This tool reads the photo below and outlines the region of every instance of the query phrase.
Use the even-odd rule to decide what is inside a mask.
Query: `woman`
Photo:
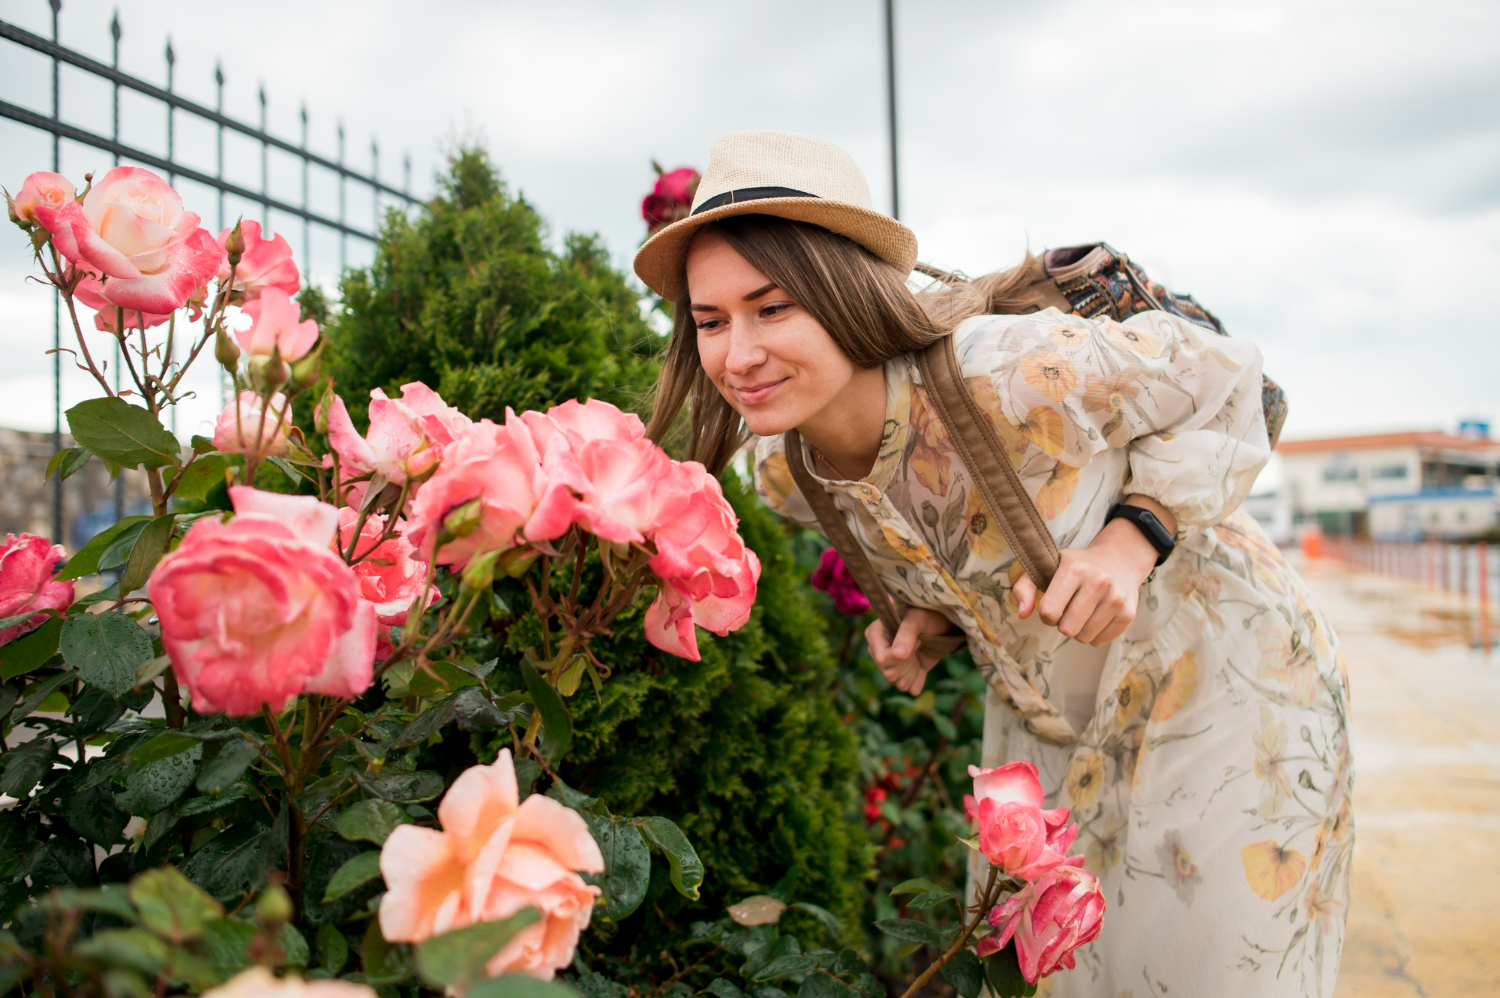
[[[961,629],[989,682],[982,766],[1023,758],[1038,765],[1052,805],[1072,807],[1089,868],[1101,878],[1110,905],[1102,937],[1078,954],[1078,970],[1053,978],[1054,995],[1194,996],[1331,994],[1343,936],[1352,848],[1346,682],[1335,638],[1300,580],[1251,519],[1236,510],[1270,453],[1259,397],[1260,356],[1252,344],[1215,335],[1164,312],[1145,312],[1122,324],[1036,310],[1023,294],[1034,267],[915,294],[906,285],[917,251],[910,231],[871,209],[866,182],[845,152],[811,137],[764,132],[732,134],[716,143],[691,216],[660,231],[637,254],[636,273],[677,308],[650,433],[661,440],[689,405],[687,452],[716,472],[754,434],[757,489],[778,514],[817,526],[788,469],[782,433],[799,430],[805,458],[905,613],[894,636],[878,620],[867,633],[872,656],[894,685],[916,694],[934,661],[916,652],[920,636]],[[1062,551],[1060,569],[1043,595],[1022,572],[925,395],[910,354],[951,331],[970,394],[993,426]],[[1141,519],[1114,511],[1117,502],[1150,512],[1176,542],[1154,543]]]

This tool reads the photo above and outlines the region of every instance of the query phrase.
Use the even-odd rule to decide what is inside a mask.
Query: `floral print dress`
[[[1343,939],[1353,849],[1347,679],[1337,640],[1300,579],[1252,519],[1237,509],[1271,452],[1260,403],[1260,355],[1252,343],[1224,338],[1162,311],[1143,312],[1122,323],[1047,311],[1027,315],[975,317],[958,327],[955,343],[968,387],[994,427],[1060,547],[1085,547],[1103,526],[1108,508],[1128,493],[1148,496],[1174,512],[1178,547],[1141,589],[1138,616],[1126,634],[1101,650],[1080,645],[1038,619],[1019,619],[1011,587],[1022,571],[972,483],[907,356],[885,365],[887,413],[879,456],[863,481],[821,480],[896,600],[942,611],[962,627],[989,683],[982,765],[1027,758],[1039,767],[1051,806],[1069,806],[1082,829],[1077,845],[1103,883],[1109,905],[1101,938],[1078,953],[1078,969],[1047,979],[1054,995],[1150,996],[1331,995]],[[759,494],[781,515],[818,527],[789,474],[781,436],[758,440],[755,463]]]

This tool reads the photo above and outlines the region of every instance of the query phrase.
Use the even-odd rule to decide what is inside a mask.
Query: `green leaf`
[[[422,743],[455,719],[456,711],[454,696],[450,695],[429,707],[408,724],[390,748],[397,749]],[[413,688],[416,681],[414,677]]]
[[[125,467],[143,466],[149,469],[178,463],[181,450],[180,444],[148,410],[116,398],[107,397],[84,401],[67,410],[66,415],[71,433],[78,444],[104,459]]]
[[[318,928],[315,940],[320,966],[331,974],[337,974],[348,961],[350,950],[347,940],[341,932],[331,923],[325,923]]]
[[[680,894],[693,900],[699,899],[699,890],[704,878],[704,867],[695,850],[685,835],[675,823],[664,817],[652,816],[641,819],[641,830],[647,840],[663,852],[669,863],[671,881]]]
[[[828,910],[815,904],[804,902],[795,902],[788,907],[806,912],[817,919],[835,940],[841,939],[843,935],[843,926],[840,920]]]
[[[46,664],[58,650],[58,641],[64,625],[63,617],[52,617],[35,630],[0,647],[0,679],[7,680],[26,674]]]
[[[232,784],[217,795],[209,794],[193,797],[181,803],[177,809],[177,815],[183,818],[194,817],[216,811],[230,806],[240,801],[256,796],[254,791],[243,782]]]
[[[578,992],[557,980],[543,981],[527,975],[513,974],[475,982],[467,992],[466,998],[579,998]]]
[[[134,763],[148,763],[172,757],[200,744],[200,740],[175,730],[166,730],[154,736],[133,749],[129,754],[130,761]]]
[[[276,837],[271,827],[254,824],[240,824],[232,827],[209,841],[189,856],[182,866],[182,872],[214,897],[228,899],[260,886],[273,862],[282,863],[281,849],[276,849]]]
[[[571,719],[558,691],[545,680],[537,670],[528,653],[520,663],[521,675],[533,702],[541,713],[546,737],[545,747],[549,761],[555,764],[560,760],[571,743],[573,735]]]
[[[650,877],[650,853],[639,829],[631,822],[610,816],[581,812],[601,850],[605,863],[605,873],[585,878],[602,887],[604,894],[603,902],[594,909],[599,918],[618,921],[632,914],[644,900]]]
[[[0,619],[0,631],[28,622],[39,616],[44,618],[42,623],[46,622],[45,618],[58,616],[58,611],[47,609],[31,609]]]
[[[335,823],[335,827],[340,836],[350,841],[368,841],[382,846],[397,825],[410,823],[411,819],[399,806],[387,800],[362,800],[340,813]]]
[[[121,592],[126,594],[136,591],[146,584],[152,571],[166,552],[176,521],[175,514],[168,514],[153,519],[143,528],[132,549],[120,580]]]
[[[79,679],[117,698],[134,688],[137,668],[152,658],[152,640],[135,620],[116,611],[101,613],[84,613],[67,619],[60,634],[59,648],[66,663],[78,670]]]
[[[130,819],[129,815],[117,807],[108,786],[99,785],[86,790],[79,790],[70,786],[64,795],[60,809],[63,818],[76,833],[96,845],[106,848],[123,842],[122,832]],[[82,774],[75,774],[69,782],[79,779]]]
[[[434,799],[442,795],[446,788],[440,775],[430,771],[417,771],[412,773],[388,772],[372,777],[359,773],[355,773],[355,780],[366,790],[379,798],[399,804],[412,804]]]
[[[929,891],[917,895],[907,902],[908,909],[924,910],[946,902],[956,901],[955,896],[947,891]]]
[[[115,537],[99,556],[97,567],[99,571],[120,568],[128,562],[130,554],[142,532],[151,521],[147,519],[143,522],[133,523]]]
[[[1028,998],[1036,993],[1036,985],[1030,984],[1025,980],[1018,963],[1014,939],[1004,949],[981,961],[993,995],[997,998]]]
[[[745,992],[725,978],[719,977],[709,983],[704,991],[719,998],[746,998]]]
[[[930,880],[919,878],[903,881],[888,893],[893,897],[905,894],[914,894],[938,891],[953,894],[950,890]]]
[[[903,943],[926,945],[939,945],[941,938],[936,928],[928,923],[912,920],[895,918],[877,920],[874,924],[877,930]]]
[[[456,718],[460,727],[467,731],[499,729],[516,721],[531,707],[524,700],[525,695],[519,691],[508,694],[492,704],[480,687],[472,686],[457,690],[453,700]]]
[[[361,944],[361,957],[366,981],[372,985],[393,984],[406,980],[411,975],[411,946],[404,944],[392,944],[385,941],[379,929],[378,919],[371,919]]]
[[[123,789],[115,794],[116,803],[129,813],[146,818],[174,804],[192,783],[203,752],[202,743],[196,743],[177,754],[140,765],[125,772]]]
[[[218,968],[232,970],[251,965],[250,950],[260,930],[251,923],[234,918],[223,918],[207,922],[205,927],[202,944],[205,954]]]
[[[242,738],[237,738],[224,744],[218,754],[204,763],[197,776],[195,784],[198,790],[207,794],[217,794],[235,783],[246,770],[260,755],[256,744]]]
[[[971,949],[963,949],[954,955],[940,970],[943,977],[959,994],[963,998],[977,998],[983,983],[983,971],[978,958]]]
[[[113,967],[127,967],[151,976],[157,974],[168,958],[168,947],[162,940],[142,929],[126,929],[114,928],[101,931],[76,945],[73,952],[78,956]]]
[[[471,982],[484,977],[484,967],[519,931],[537,920],[540,916],[535,908],[526,908],[505,919],[477,923],[437,935],[420,944],[416,951],[416,965],[419,975],[434,988],[453,987],[460,991]]]
[[[3,769],[0,773],[0,792],[15,798],[23,800],[29,796],[34,788],[51,769],[56,752],[56,744],[50,737],[38,736],[6,752],[3,757]]]
[[[791,975],[806,973],[816,969],[820,962],[817,957],[804,954],[790,954],[770,960],[754,974],[753,980],[772,980]]]
[[[61,470],[60,479],[64,481],[82,468],[91,455],[86,449],[79,447],[74,447],[58,451],[50,460],[45,473],[45,479],[50,479],[55,472]]]
[[[295,968],[304,969],[309,965],[311,950],[305,938],[295,926],[289,923],[283,923],[278,937],[278,941],[283,952],[284,964]]]
[[[115,540],[126,530],[147,522],[151,518],[146,516],[127,517],[93,537],[68,562],[56,577],[63,580],[76,579],[97,572],[100,558]]]
[[[371,851],[359,854],[346,862],[336,871],[330,880],[322,898],[322,903],[326,904],[356,889],[381,875],[379,866],[380,852]]]
[[[176,476],[172,494],[175,498],[203,500],[214,487],[224,482],[228,464],[227,460],[222,454],[209,454],[198,457]]]
[[[197,938],[203,934],[206,922],[223,917],[223,907],[174,867],[167,866],[143,872],[129,882],[129,896],[139,912],[142,925],[173,943],[178,944]]]
[[[478,679],[448,662],[431,662],[424,668],[415,669],[409,682],[409,693],[423,697],[434,697],[459,689],[477,685]]]

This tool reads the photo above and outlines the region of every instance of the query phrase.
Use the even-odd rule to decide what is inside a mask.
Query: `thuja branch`
[[[966,947],[973,934],[996,903],[1002,888],[999,877],[999,868],[991,867],[989,877],[976,905],[974,915],[941,956],[921,972],[900,998],[911,998],[948,962]]]

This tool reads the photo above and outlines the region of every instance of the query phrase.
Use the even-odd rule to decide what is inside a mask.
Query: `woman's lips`
[[[778,380],[745,387],[731,387],[737,399],[744,405],[756,405],[767,399],[786,383],[786,378]]]

